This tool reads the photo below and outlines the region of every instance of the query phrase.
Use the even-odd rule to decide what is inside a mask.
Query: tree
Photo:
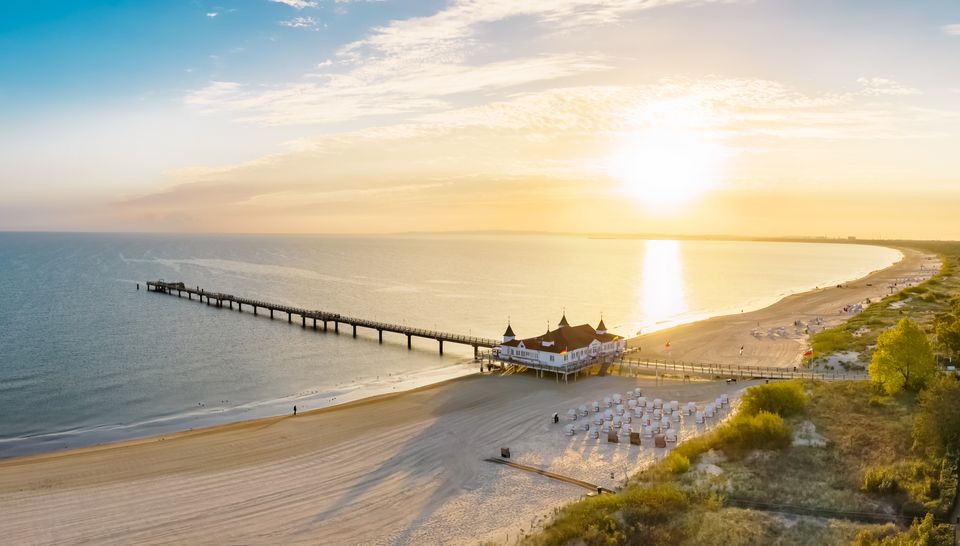
[[[945,313],[936,316],[934,320],[934,330],[937,341],[937,348],[954,362],[960,360],[960,317],[952,313]]]
[[[943,374],[927,389],[921,394],[914,424],[913,436],[915,449],[924,452],[934,457],[942,457],[949,453],[956,455],[960,452],[960,380]]]
[[[933,352],[926,334],[914,321],[904,318],[895,327],[882,333],[878,338],[876,347],[869,368],[869,373],[874,383],[880,386],[889,394],[895,394],[902,389],[918,391],[927,385],[936,374],[936,364]]]
[[[960,296],[954,296],[951,300],[951,310],[937,315],[934,320],[934,332],[936,340],[936,348],[944,355],[954,361],[960,360]]]

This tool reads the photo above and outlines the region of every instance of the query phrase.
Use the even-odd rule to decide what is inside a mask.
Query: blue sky
[[[704,230],[691,216],[715,218],[729,212],[729,203],[828,193],[842,211],[869,187],[871,197],[896,202],[907,182],[931,195],[930,209],[916,216],[939,218],[937,205],[956,201],[960,166],[950,151],[960,134],[960,4],[954,0],[730,0],[500,0],[364,1],[304,0],[63,2],[7,0],[0,24],[0,205],[0,229],[78,229],[240,231],[364,231],[501,227],[514,210],[505,204],[489,222],[458,223],[470,201],[509,182],[514,201],[530,204],[550,194],[553,210],[571,210],[584,192],[599,190],[616,199],[630,194],[633,209],[599,210],[588,218],[624,215],[626,231],[665,225],[680,231]],[[647,159],[655,155],[686,164],[691,149],[702,155],[684,176],[691,197],[660,216],[662,187],[680,185],[676,166]],[[247,224],[209,222],[190,205],[196,192],[207,195],[217,187],[217,211],[253,211]],[[571,221],[542,209],[531,222],[557,230]],[[384,211],[378,195],[405,200],[406,208]],[[807,227],[795,217],[792,224],[760,225],[800,234]],[[732,233],[754,229],[746,222],[721,226]],[[422,211],[440,208],[450,213],[426,219]],[[600,222],[582,220],[576,229],[594,230]],[[510,220],[507,227],[528,228],[524,221]],[[930,233],[910,225],[903,233]],[[328,215],[330,202],[343,218]]]

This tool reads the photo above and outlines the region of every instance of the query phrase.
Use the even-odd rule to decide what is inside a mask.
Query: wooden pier
[[[383,332],[389,332],[405,335],[407,339],[407,348],[412,350],[412,338],[417,337],[438,341],[439,353],[443,355],[444,343],[451,343],[472,346],[476,359],[480,348],[491,349],[501,344],[498,340],[443,332],[358,318],[320,310],[312,310],[258,300],[217,292],[210,292],[199,287],[191,288],[180,282],[167,282],[161,281],[147,281],[147,290],[176,296],[180,298],[186,295],[189,301],[195,299],[210,306],[233,309],[235,305],[239,312],[243,312],[245,307],[257,315],[261,312],[268,312],[271,319],[278,313],[287,315],[288,323],[292,323],[295,317],[299,318],[302,327],[307,329],[309,320],[311,329],[318,329],[318,322],[322,323],[323,331],[328,331],[331,322],[335,333],[339,334],[340,326],[344,325],[352,328],[352,336],[357,338],[357,328],[364,328],[377,331],[379,343],[383,343]]]

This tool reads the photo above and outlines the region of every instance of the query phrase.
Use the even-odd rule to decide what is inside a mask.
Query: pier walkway
[[[289,323],[293,322],[294,317],[299,317],[302,327],[306,329],[308,320],[312,322],[311,327],[317,330],[319,321],[323,326],[323,330],[327,331],[331,322],[335,333],[339,333],[340,325],[352,326],[352,336],[357,337],[357,328],[365,328],[377,331],[379,342],[383,344],[383,332],[389,332],[405,335],[407,339],[407,348],[412,350],[412,338],[416,337],[435,340],[439,345],[439,351],[442,356],[445,342],[473,346],[475,358],[481,348],[491,349],[501,343],[497,340],[412,327],[348,316],[320,310],[312,310],[217,292],[210,292],[199,287],[191,288],[180,282],[165,282],[161,280],[146,282],[147,290],[181,297],[186,296],[190,301],[195,297],[201,302],[221,308],[226,307],[233,310],[234,306],[242,313],[245,306],[257,315],[262,311],[269,312],[270,319],[274,318],[275,313],[286,314]]]

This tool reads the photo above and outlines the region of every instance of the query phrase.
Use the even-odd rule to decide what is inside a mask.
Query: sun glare
[[[702,128],[709,121],[697,118],[698,113],[667,108],[656,113],[655,119],[640,130],[624,135],[615,151],[605,162],[605,169],[607,173],[621,182],[624,192],[650,206],[668,210],[698,198],[721,182],[724,159],[727,154],[723,145],[710,138]]]

